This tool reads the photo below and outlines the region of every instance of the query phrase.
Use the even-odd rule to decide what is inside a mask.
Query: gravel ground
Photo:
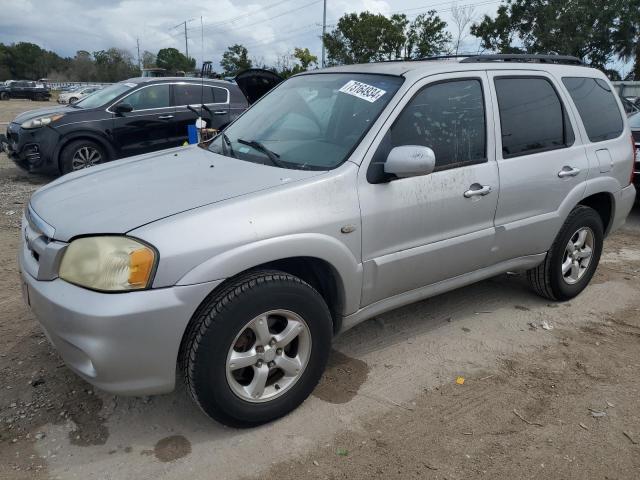
[[[0,427],[0,479],[79,478],[83,479],[280,478],[356,479],[375,478],[404,479],[414,478],[453,479],[487,478],[638,479],[640,470],[640,295],[640,209],[635,209],[626,226],[607,240],[601,264],[591,286],[579,297],[568,303],[548,303],[530,292],[520,275],[505,275],[394,311],[359,326],[336,340],[329,370],[311,398],[293,414],[273,424],[250,430],[227,429],[205,418],[180,388],[172,394],[148,398],[116,397],[97,391],[69,371],[48,343],[21,298],[16,263],[20,216],[30,194],[49,179],[20,172],[2,153],[0,157]],[[0,128],[17,113],[40,105],[33,101],[0,102]]]

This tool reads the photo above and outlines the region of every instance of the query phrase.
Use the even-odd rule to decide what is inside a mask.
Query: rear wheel
[[[227,287],[204,302],[196,313],[183,341],[180,358],[187,386],[193,398],[207,415],[227,425],[238,427],[254,426],[282,417],[300,405],[315,388],[325,368],[332,339],[332,320],[326,304],[318,292],[297,277],[279,271],[258,271],[240,276]]]
[[[104,162],[108,160],[104,149],[98,144],[89,140],[78,140],[72,142],[63,149],[60,156],[60,170],[64,174],[91,167]]]
[[[0,95],[0,100],[9,100],[9,94],[6,92],[1,92]]]
[[[589,207],[579,205],[570,214],[541,265],[527,272],[528,279],[534,289],[539,295],[554,300],[568,300],[579,294],[588,284],[594,274],[600,259],[603,246],[603,226],[601,218],[597,212]]]

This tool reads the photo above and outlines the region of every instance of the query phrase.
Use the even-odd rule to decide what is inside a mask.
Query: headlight
[[[59,277],[64,280],[86,288],[104,291],[122,291],[144,289],[150,285],[157,258],[155,251],[147,245],[128,237],[116,236],[98,236],[80,238],[71,242],[63,256],[59,271]]]
[[[64,116],[64,114],[57,114],[53,115],[40,117],[26,121],[21,124],[21,127],[25,129],[33,129],[42,127],[50,124],[58,120]]]

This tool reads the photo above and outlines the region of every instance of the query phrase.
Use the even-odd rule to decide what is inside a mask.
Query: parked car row
[[[50,99],[51,95],[49,88],[44,84],[32,81],[22,81],[8,80],[1,84],[0,85],[0,100],[19,99],[27,99],[37,101],[47,101]]]
[[[84,86],[86,87],[81,87],[64,92],[62,92],[58,95],[57,102],[61,104],[71,104],[75,103],[79,100],[101,89],[101,86]]]
[[[572,57],[523,55],[482,55],[449,61],[386,62],[336,67],[297,75],[280,84],[213,139],[208,149],[192,146],[138,156],[67,175],[34,193],[23,218],[23,235],[19,256],[25,299],[69,367],[98,388],[118,394],[149,395],[173,390],[178,372],[194,400],[205,413],[227,425],[247,427],[274,420],[293,410],[310,395],[324,372],[334,335],[386,311],[510,271],[526,271],[533,290],[550,301],[565,301],[582,293],[596,271],[606,236],[623,225],[636,197],[631,180],[634,153],[629,122],[607,76]],[[110,152],[123,156],[178,143],[182,134],[171,125],[194,121],[188,106],[209,105],[208,121],[222,124],[236,117],[250,102],[230,83],[207,81],[201,86],[176,78],[127,81],[105,89],[63,110],[20,117],[14,128],[20,145],[29,145],[29,134],[50,135],[52,144],[61,144],[64,170],[71,170]],[[82,137],[63,143],[77,128],[70,125],[89,125],[96,139],[88,144]],[[112,129],[118,144],[110,146],[104,123]]]
[[[117,159],[182,145],[188,138],[188,128],[201,116],[209,128],[221,129],[238,117],[247,107],[282,80],[271,72],[257,69],[241,73],[234,83],[218,80],[177,77],[141,77],[120,82],[99,90],[69,105],[29,111],[18,116],[7,126],[7,134],[0,141],[3,149],[15,163],[27,171],[58,175]]]

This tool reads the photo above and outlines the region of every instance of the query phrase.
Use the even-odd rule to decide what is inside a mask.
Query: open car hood
[[[283,78],[271,71],[263,69],[248,69],[238,74],[234,80],[245,96],[250,104],[254,103],[265,94],[278,84],[283,81]]]

